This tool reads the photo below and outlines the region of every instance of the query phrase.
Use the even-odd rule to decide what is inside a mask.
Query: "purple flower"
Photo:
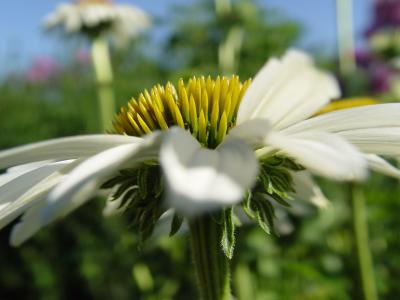
[[[29,69],[28,69],[26,73],[26,80],[32,83],[43,83],[48,81],[55,77],[58,72],[59,68],[58,64],[57,64],[53,58],[44,56],[36,59]]]
[[[371,53],[365,50],[360,49],[356,49],[355,53],[354,53],[357,65],[363,68],[367,68],[371,63],[373,58]]]
[[[375,32],[384,29],[396,27],[400,27],[400,0],[377,0],[375,3],[373,12],[374,18],[372,25],[369,28],[366,33],[368,37]]]
[[[381,93],[386,92],[391,89],[390,88],[390,81],[394,73],[392,69],[386,65],[382,64],[375,64],[371,69],[371,86],[374,92]]]

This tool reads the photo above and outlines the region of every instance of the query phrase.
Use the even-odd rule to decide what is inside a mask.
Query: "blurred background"
[[[348,0],[239,0],[235,1],[187,0],[154,1],[138,0],[120,0],[114,4],[125,3],[142,8],[152,18],[152,26],[122,45],[108,42],[114,77],[111,87],[118,107],[143,90],[156,84],[196,75],[238,74],[243,80],[253,76],[269,57],[279,55],[291,47],[301,48],[313,54],[320,66],[338,75],[345,97],[373,97],[379,101],[400,101],[400,1]],[[0,299],[194,299],[196,295],[187,240],[184,234],[171,238],[159,234],[141,247],[135,232],[122,217],[103,219],[104,199],[100,198],[90,202],[63,221],[49,226],[18,249],[7,245],[12,224],[0,232]],[[91,36],[44,29],[43,19],[62,2],[54,0],[28,1],[2,1],[0,10],[0,149],[49,138],[102,131],[97,98],[97,84],[94,76],[91,55]],[[277,224],[276,234],[267,235],[257,227],[243,226],[237,232],[238,242],[233,263],[233,288],[237,300],[320,299],[344,300],[351,299],[364,299],[356,256],[351,208],[346,186],[319,181],[331,203],[325,210],[307,206],[285,211]],[[370,239],[369,244],[373,259],[375,281],[380,299],[399,300],[400,290],[400,205],[398,181],[373,175],[364,190]]]

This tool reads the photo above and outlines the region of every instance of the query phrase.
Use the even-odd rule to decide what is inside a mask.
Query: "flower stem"
[[[372,257],[369,246],[368,229],[366,214],[366,208],[364,195],[361,187],[354,184],[349,184],[349,194],[351,198],[352,208],[352,215],[355,238],[356,247],[361,278],[363,292],[365,300],[377,300],[378,298],[376,287]]]
[[[220,233],[219,226],[208,214],[199,218],[192,220],[189,225],[190,231],[192,250],[192,254],[195,266],[200,297],[203,300],[231,300],[230,287],[230,278],[229,261],[222,251],[220,243],[221,238]]]
[[[115,99],[113,89],[112,90],[113,74],[108,45],[104,37],[100,36],[94,39],[92,44],[91,51],[92,58],[97,86],[99,103],[100,113],[103,130],[106,130],[111,124],[112,119],[115,112]]]

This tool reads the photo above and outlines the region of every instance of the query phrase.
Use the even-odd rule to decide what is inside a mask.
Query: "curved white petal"
[[[317,69],[314,65],[311,58],[307,54],[294,50],[290,50],[286,54],[280,61],[275,59],[270,60],[259,72],[245,94],[239,108],[237,123],[240,124],[247,120],[257,118],[262,118],[268,120],[274,128],[283,128],[309,117],[334,98],[340,96],[340,90],[334,77]]]
[[[329,200],[325,196],[319,187],[314,181],[311,175],[308,171],[301,171],[297,172],[290,172],[293,179],[295,191],[293,195],[294,198],[309,202],[320,208],[324,208],[329,204]]]
[[[46,206],[46,200],[38,201],[34,206],[30,207],[27,211],[22,217],[19,223],[14,226],[11,232],[10,240],[10,244],[15,247],[19,246],[39,231],[44,225],[41,221],[41,215],[43,211]]]
[[[71,170],[79,161],[75,161],[73,162],[64,162],[52,163],[60,167],[55,171],[50,169],[41,171],[47,171],[47,173],[38,177],[38,181],[31,188],[27,188],[23,193],[16,198],[4,199],[3,202],[4,205],[0,208],[0,229],[23,213],[29,208],[39,202],[45,199],[51,189],[61,182],[65,174]]]
[[[224,206],[231,205],[238,202],[242,199],[245,190],[252,186],[258,173],[258,162],[253,153],[252,149],[239,139],[232,137],[227,137],[222,145],[215,150],[201,148],[200,144],[185,130],[179,128],[175,128],[170,130],[160,150],[160,159],[167,185],[167,201],[172,207],[189,216],[198,214]]]
[[[41,167],[44,165],[51,163],[50,161],[39,161],[41,162],[37,162],[20,165],[7,169],[5,173],[0,174],[0,186],[1,186],[28,172]]]
[[[50,163],[45,165],[22,174],[10,181],[6,183],[0,187],[0,203],[12,202],[22,195],[28,190],[34,186],[45,178],[69,164],[73,161],[60,161],[62,162]]]
[[[361,180],[365,178],[367,174],[367,166],[364,158],[360,152],[354,147],[343,139],[336,135],[320,132],[306,132],[293,135],[288,135],[277,133],[271,133],[267,139],[267,144],[281,151],[301,164],[314,174],[339,180]]]
[[[61,216],[64,216],[84,203],[92,197],[102,183],[121,169],[130,168],[141,162],[157,159],[162,135],[158,131],[142,139],[141,143],[122,145],[104,151],[86,160],[68,174],[67,178],[52,191],[48,198],[48,205],[45,210],[43,217],[43,222],[48,223]]]
[[[372,128],[351,130],[338,132],[338,134],[360,149],[362,151],[367,153],[371,153],[381,155],[386,155],[395,157],[400,155],[400,127],[386,127],[382,128]]]
[[[97,135],[84,135],[71,137],[59,138],[41,142],[34,143],[5,150],[0,152],[0,169],[15,165],[19,165],[35,161],[49,160],[53,159],[58,160],[63,160],[86,157],[116,146],[124,144],[139,143],[143,140],[137,137],[119,135],[101,134]]]
[[[367,161],[369,168],[377,172],[382,174],[400,179],[400,170],[390,164],[382,158],[376,155],[372,154],[366,154],[365,157]]]
[[[351,130],[372,128],[393,127],[400,127],[400,103],[389,103],[387,104],[378,104],[335,111],[317,116],[303,121],[284,129],[283,132],[288,133],[295,133],[313,130],[332,132],[331,133]]]

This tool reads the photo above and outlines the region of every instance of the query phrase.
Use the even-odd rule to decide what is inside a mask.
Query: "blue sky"
[[[44,33],[41,27],[41,19],[49,12],[53,10],[60,1],[56,0],[14,0],[12,1],[5,1],[1,4],[0,17],[0,62],[2,66],[0,73],[23,67],[35,57],[45,54],[57,54],[62,50],[59,41],[53,36]],[[265,7],[279,10],[284,15],[301,23],[305,31],[301,45],[305,47],[320,47],[333,54],[336,49],[335,0],[259,0]],[[362,44],[362,33],[367,25],[371,12],[372,0],[356,0],[354,4],[354,26],[357,43]],[[162,16],[166,15],[171,4],[187,3],[194,0],[120,0],[123,2],[138,5],[153,15]]]

